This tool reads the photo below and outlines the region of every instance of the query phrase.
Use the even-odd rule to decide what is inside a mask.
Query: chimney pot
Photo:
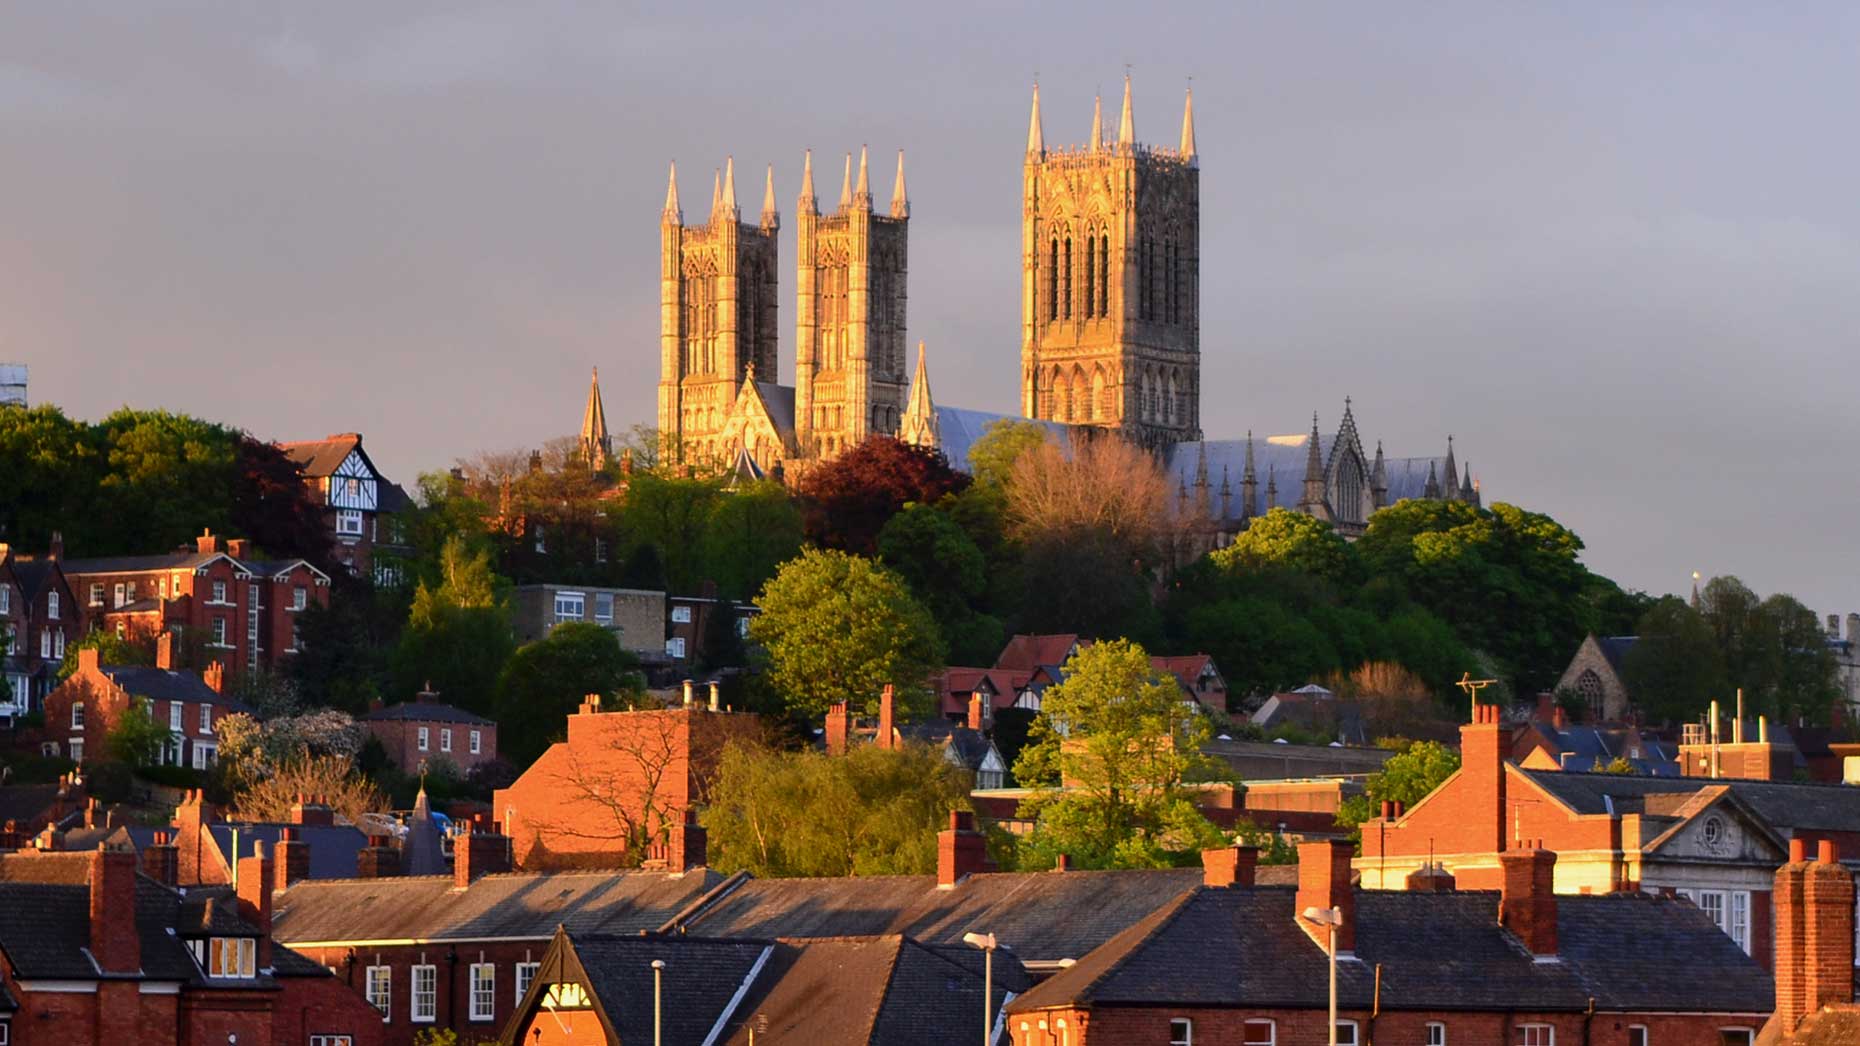
[[[720,696],[720,682],[713,680],[708,685],[708,691],[709,699],[708,710],[713,713],[721,711]]]
[[[1789,845],[1789,863],[1804,863],[1807,859],[1807,840],[1798,836],[1790,838]]]
[[[1838,854],[1837,843],[1831,839],[1820,839],[1818,845],[1817,862],[1824,864],[1838,864]]]

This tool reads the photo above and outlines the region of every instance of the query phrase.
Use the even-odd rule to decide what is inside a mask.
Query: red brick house
[[[601,711],[598,697],[592,697],[567,719],[566,740],[552,745],[512,786],[494,792],[494,818],[513,842],[516,866],[526,870],[573,867],[622,867],[639,859],[627,853],[627,837],[647,833],[663,838],[671,826],[685,823],[691,810],[702,805],[725,744],[732,738],[757,736],[762,728],[755,714],[710,711],[696,702],[668,710]]]
[[[381,475],[363,448],[360,433],[338,433],[319,440],[281,443],[279,448],[300,467],[312,501],[323,507],[336,559],[357,575],[374,577],[379,583],[393,583],[401,578],[397,560],[408,551],[397,516],[412,505],[403,489]]]
[[[236,1043],[254,1046],[379,1046],[383,1025],[367,1003],[326,969],[273,941],[269,857],[249,857],[240,888],[181,892],[138,870],[137,856],[127,851],[98,850],[90,853],[9,857],[0,871],[0,999],[0,1041],[12,1046],[123,1046],[130,1043],[168,1043],[204,1046]]]
[[[5,544],[0,542],[0,656],[0,672],[8,683],[11,700],[0,697],[7,707],[0,715],[10,717],[41,709],[70,643],[83,636],[82,613],[63,568],[62,537],[55,533],[48,554],[38,557],[18,556]]]
[[[80,650],[78,669],[46,697],[46,747],[79,762],[102,758],[104,742],[120,716],[138,699],[147,700],[149,715],[169,728],[170,742],[160,757],[161,764],[206,769],[217,760],[218,745],[216,723],[226,715],[251,712],[251,708],[221,693],[225,673],[217,661],[201,674],[172,668],[171,638],[165,633],[158,642],[156,666],[101,666],[96,649]]]
[[[422,763],[440,757],[448,758],[463,771],[497,758],[497,725],[494,721],[436,700],[437,694],[423,690],[413,702],[385,705],[377,699],[372,709],[361,720],[382,745],[388,758],[405,771],[414,773]]]
[[[1044,687],[1063,678],[1063,665],[1082,646],[1090,644],[1075,634],[1028,635],[1020,634],[1012,636],[991,668],[950,666],[932,680],[940,715],[955,722],[966,720],[971,699],[981,697],[987,721],[1000,709],[1016,707],[1038,712]],[[1151,657],[1154,671],[1177,680],[1186,695],[1206,707],[1225,712],[1227,705],[1227,685],[1210,656],[1203,654]]]
[[[252,560],[249,543],[243,539],[224,540],[208,531],[195,539],[194,547],[165,554],[66,561],[63,570],[81,600],[87,631],[104,628],[146,640],[167,632],[198,640],[211,656],[237,672],[275,668],[300,648],[298,618],[310,605],[328,606],[330,578],[304,560]]]
[[[1330,931],[1301,915],[1311,909],[1336,912],[1337,1042],[1353,1046],[1372,1043],[1635,1046],[1651,1043],[1748,1043],[1766,1020],[1776,997],[1770,977],[1689,903],[1649,895],[1558,896],[1550,889],[1556,855],[1540,850],[1507,851],[1496,891],[1401,892],[1360,890],[1352,885],[1348,841],[1301,845],[1297,887],[1266,887],[1253,882],[1250,851],[1215,851],[1207,856],[1208,885],[1181,895],[1008,1004],[1008,1029],[1016,1046],[1091,1046],[1144,1042],[1199,1046],[1307,1046],[1327,1041]]]

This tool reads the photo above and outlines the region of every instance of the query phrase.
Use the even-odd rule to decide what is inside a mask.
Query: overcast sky
[[[1439,453],[1451,431],[1488,495],[1552,514],[1584,536],[1590,565],[1634,588],[1683,592],[1693,571],[1738,574],[1759,591],[1793,591],[1820,612],[1858,610],[1856,338],[1860,333],[1860,146],[1855,135],[1860,9],[1848,4],[1232,4],[962,3],[805,5],[489,3],[18,3],[0,8],[0,357],[32,365],[32,398],[93,419],[123,404],[191,411],[282,440],[359,429],[378,465],[403,483],[477,450],[533,446],[578,426],[589,367],[601,366],[610,423],[652,421],[657,375],[658,217],[669,159],[679,161],[687,218],[702,218],[712,168],[734,153],[745,211],[759,204],[763,165],[773,162],[783,218],[782,381],[793,380],[793,209],[803,148],[831,157],[869,142],[883,174],[904,147],[912,199],[909,338],[928,341],[938,402],[1007,412],[1017,408],[1019,191],[1030,82],[1040,77],[1049,145],[1085,139],[1095,90],[1114,108],[1126,62],[1134,75],[1138,139],[1174,145],[1186,80],[1193,77],[1202,168],[1203,420],[1209,438],[1302,431],[1315,408],[1329,431],[1350,394],[1362,429],[1395,454]]]

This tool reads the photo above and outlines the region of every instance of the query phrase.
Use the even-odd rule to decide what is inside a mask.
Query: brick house
[[[610,587],[546,583],[518,585],[511,590],[510,603],[513,628],[520,644],[544,639],[556,625],[573,622],[597,624],[614,632],[623,648],[641,658],[662,659],[665,649],[667,599],[663,592]]]
[[[1008,1024],[1015,1046],[1077,1046],[1138,1042],[1248,1046],[1298,1046],[1326,1042],[1329,932],[1299,914],[1315,908],[1337,912],[1337,1042],[1353,1046],[1369,1043],[1640,1046],[1650,1043],[1749,1043],[1774,1005],[1771,978],[1690,904],[1648,895],[1558,897],[1550,887],[1556,855],[1542,851],[1509,851],[1495,891],[1402,892],[1361,890],[1351,884],[1350,843],[1334,840],[1301,845],[1296,887],[1267,887],[1254,881],[1250,848],[1204,854],[1205,885],[1180,896],[1008,1004]]]
[[[704,658],[715,615],[726,613],[731,616],[730,626],[739,638],[747,639],[749,624],[760,611],[752,604],[718,598],[714,584],[706,583],[700,595],[667,595],[666,600],[666,615],[664,623],[664,638],[660,659],[668,661],[674,670],[687,669]]]
[[[423,762],[438,757],[448,758],[463,771],[497,758],[497,723],[460,708],[439,702],[436,693],[422,689],[415,701],[386,705],[378,699],[360,720],[381,743],[388,757],[397,766],[410,773],[415,772]]]
[[[164,634],[157,642],[156,666],[101,666],[96,649],[80,650],[78,669],[45,699],[47,746],[79,762],[101,756],[104,743],[117,720],[138,699],[146,700],[153,720],[168,727],[171,739],[159,757],[160,764],[206,769],[218,759],[217,721],[230,714],[251,714],[251,708],[221,693],[225,673],[217,661],[198,674],[173,668],[171,636]]]
[[[403,489],[380,474],[365,451],[360,433],[338,433],[319,440],[280,443],[279,448],[300,467],[313,504],[322,505],[336,560],[358,575],[372,577],[380,584],[397,583],[403,575],[399,562],[409,551],[399,515],[413,505]]]
[[[164,554],[66,561],[63,569],[81,600],[87,631],[104,628],[123,636],[150,639],[168,631],[199,642],[212,658],[239,672],[275,668],[300,648],[298,618],[311,604],[327,607],[331,579],[305,560],[252,560],[249,542],[243,539],[225,540],[205,530],[190,548]]]
[[[1011,637],[991,668],[950,666],[931,680],[940,715],[955,722],[965,721],[971,699],[981,697],[988,718],[1001,709],[1015,707],[1037,712],[1044,687],[1063,678],[1064,663],[1082,646],[1090,644],[1075,634],[1018,634]],[[1209,655],[1152,656],[1152,668],[1160,675],[1175,678],[1186,696],[1203,706],[1225,712],[1227,707],[1227,684]]]
[[[1695,902],[1748,953],[1767,966],[1772,956],[1771,885],[1792,841],[1833,840],[1849,853],[1860,852],[1860,789],[1783,780],[1632,776],[1523,769],[1505,758],[1512,738],[1495,705],[1474,705],[1473,722],[1461,727],[1462,767],[1422,801],[1407,809],[1396,807],[1362,826],[1362,856],[1355,862],[1365,887],[1401,890],[1418,873],[1445,873],[1463,887],[1487,888],[1497,884],[1505,853],[1536,846],[1558,853],[1554,887],[1563,894],[1639,891],[1684,897]],[[1722,744],[1723,766],[1768,767],[1775,761],[1761,751],[1769,742],[1739,740]]]
[[[180,891],[161,881],[161,863],[173,850],[153,851],[155,876],[141,873],[134,853],[115,850],[7,857],[0,871],[0,961],[0,1041],[12,1046],[118,1046],[129,1043],[234,1043],[323,1046],[379,1046],[383,1026],[367,1003],[327,970],[273,941],[269,857],[247,858],[242,888]]]
[[[47,555],[35,557],[17,555],[5,544],[0,542],[0,655],[0,662],[12,697],[4,714],[10,717],[42,709],[44,698],[51,688],[68,646],[83,635],[82,612],[63,568],[63,537],[55,533]]]
[[[602,712],[598,697],[591,697],[567,720],[566,740],[554,744],[509,787],[494,792],[494,817],[514,844],[516,866],[526,870],[567,867],[619,867],[638,858],[627,854],[627,838],[645,833],[663,837],[672,825],[683,824],[694,807],[701,807],[725,745],[731,739],[756,737],[762,729],[757,715],[709,710],[689,698],[684,708]]]

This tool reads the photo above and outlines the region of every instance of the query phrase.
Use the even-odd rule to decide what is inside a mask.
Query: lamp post
[[[662,976],[667,964],[662,960],[656,959],[651,962],[654,978],[654,1046],[662,1046]]]
[[[1327,1043],[1331,1046],[1338,1046],[1337,1033],[1338,1007],[1337,982],[1337,934],[1343,918],[1340,908],[1307,907],[1302,914],[1303,918],[1313,923],[1323,925],[1327,928],[1327,950],[1329,966],[1328,1036]]]
[[[994,934],[971,933],[964,933],[963,942],[985,951],[983,1004],[984,1030],[983,1046],[992,1046],[994,1021],[992,1011],[992,953],[999,946]]]

